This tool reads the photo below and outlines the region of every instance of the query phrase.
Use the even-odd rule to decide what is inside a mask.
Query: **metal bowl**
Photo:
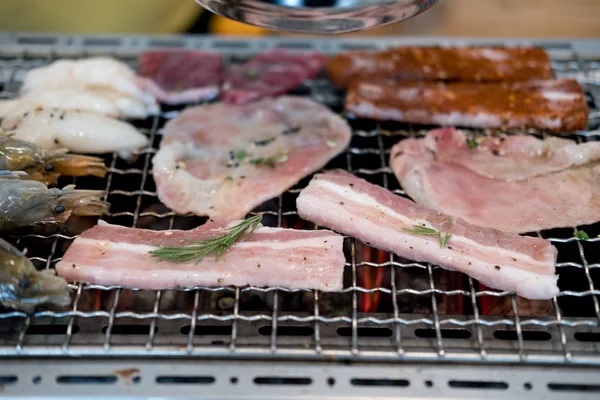
[[[273,30],[315,34],[336,34],[360,31],[389,24],[407,19],[419,14],[435,4],[439,0],[194,0],[212,12],[237,21]]]

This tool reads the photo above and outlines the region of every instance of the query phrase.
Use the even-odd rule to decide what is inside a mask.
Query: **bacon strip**
[[[244,240],[236,243],[216,262],[214,256],[208,256],[196,265],[194,261],[176,263],[156,260],[147,252],[156,249],[155,245],[175,246],[188,244],[187,240],[201,241],[222,234],[225,227],[239,223],[212,220],[197,228],[189,231],[172,230],[168,231],[155,231],[111,225],[101,221],[98,225],[86,231],[74,241],[56,267],[57,273],[69,281],[155,290],[201,286],[244,286],[300,288],[334,291],[341,290],[343,286],[342,279],[345,262],[343,251],[343,237],[327,230],[306,231],[278,228],[260,227]]]
[[[363,80],[379,79],[445,81],[486,82],[513,81],[522,81],[538,79],[551,79],[553,75],[549,57],[544,49],[523,47],[519,48],[488,48],[484,47],[462,48],[416,47],[400,47],[377,52],[355,51],[342,53],[327,59],[325,66],[328,74],[334,84],[344,89],[354,77]]]
[[[539,238],[521,236],[478,227],[459,219],[454,219],[414,203],[387,190],[344,172],[329,172],[316,175],[306,188],[301,192],[297,200],[297,208],[301,217],[315,223],[355,237],[369,245],[392,252],[412,260],[438,264],[445,268],[456,270],[467,274],[493,288],[512,291],[528,299],[550,299],[558,293],[555,265],[557,250],[548,242]],[[413,229],[416,225],[440,231],[443,237],[447,232],[453,234],[443,249],[438,237],[408,232],[402,229]]]
[[[588,109],[583,90],[575,80],[550,80],[512,83],[444,83],[372,81],[356,81],[349,89],[346,99],[346,110],[358,116],[383,120],[392,120],[420,124],[452,125],[479,128],[493,128],[520,129],[529,128],[559,132],[567,132],[585,129],[587,125]]]

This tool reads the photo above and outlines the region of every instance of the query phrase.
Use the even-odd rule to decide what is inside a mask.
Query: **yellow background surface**
[[[187,29],[204,10],[192,0],[34,0],[0,0],[0,30],[25,31],[29,30],[52,32],[87,33],[174,33]]]

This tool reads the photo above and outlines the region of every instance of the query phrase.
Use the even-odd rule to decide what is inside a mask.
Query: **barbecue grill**
[[[232,398],[325,398],[408,397],[481,398],[492,395],[500,398],[587,396],[600,393],[597,369],[600,359],[600,225],[536,232],[557,246],[560,294],[551,301],[530,302],[508,293],[490,290],[464,275],[424,263],[416,263],[368,247],[349,237],[344,240],[347,260],[343,291],[336,293],[268,287],[204,287],[165,291],[140,291],[94,285],[74,285],[73,305],[65,309],[41,308],[32,314],[8,310],[0,311],[0,394],[9,396],[86,395],[97,393],[104,397],[128,394],[138,396],[218,396]],[[460,40],[422,38],[366,39],[225,39],[210,37],[82,37],[0,33],[0,98],[14,97],[27,70],[59,59],[109,54],[135,67],[138,54],[146,49],[172,47],[221,51],[229,62],[240,62],[271,47],[332,53],[358,49],[374,50],[398,45],[541,45],[549,51],[556,76],[575,78],[584,86],[591,111],[588,129],[572,136],[579,142],[598,140],[600,120],[600,41]],[[103,189],[112,207],[107,222],[156,229],[189,228],[205,221],[199,217],[177,215],[159,204],[151,173],[151,158],[157,150],[163,125],[182,109],[164,107],[161,115],[134,123],[152,139],[153,147],[141,152],[132,164],[112,155],[105,157],[110,172],[106,178],[62,179],[60,184],[76,183],[79,188]],[[387,163],[391,146],[403,138],[424,134],[424,127],[348,118],[354,132],[350,147],[325,168],[343,168],[404,196]],[[44,227],[6,238],[27,252],[38,268],[53,268],[75,236],[92,223],[83,219],[63,229]],[[298,218],[294,204],[298,193],[308,183],[308,177],[282,195],[258,208],[266,225],[316,229]],[[342,112],[343,95],[331,87],[324,75],[293,91]],[[572,236],[577,229],[585,229],[591,239],[583,242]]]

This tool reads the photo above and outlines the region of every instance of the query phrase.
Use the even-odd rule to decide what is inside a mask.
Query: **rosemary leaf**
[[[451,238],[452,237],[452,233],[447,232],[441,240],[440,242],[440,246],[442,249],[445,248],[448,242]]]
[[[262,216],[258,215],[246,219],[238,224],[227,229],[227,233],[219,236],[200,241],[185,240],[192,245],[184,246],[164,246],[158,245],[156,249],[149,252],[153,257],[161,261],[184,262],[194,260],[197,265],[205,256],[214,253],[216,262],[245,232],[251,233],[257,228],[261,221]]]
[[[581,230],[577,231],[572,235],[578,239],[583,240],[589,240],[589,236],[584,230]]]
[[[454,225],[454,221],[452,216],[449,216],[448,219],[449,225],[452,226]]]
[[[441,235],[439,231],[432,228],[428,228],[423,226],[417,225],[413,225],[413,229],[402,228],[402,230],[407,232],[410,233],[422,235],[429,235],[434,236]]]

